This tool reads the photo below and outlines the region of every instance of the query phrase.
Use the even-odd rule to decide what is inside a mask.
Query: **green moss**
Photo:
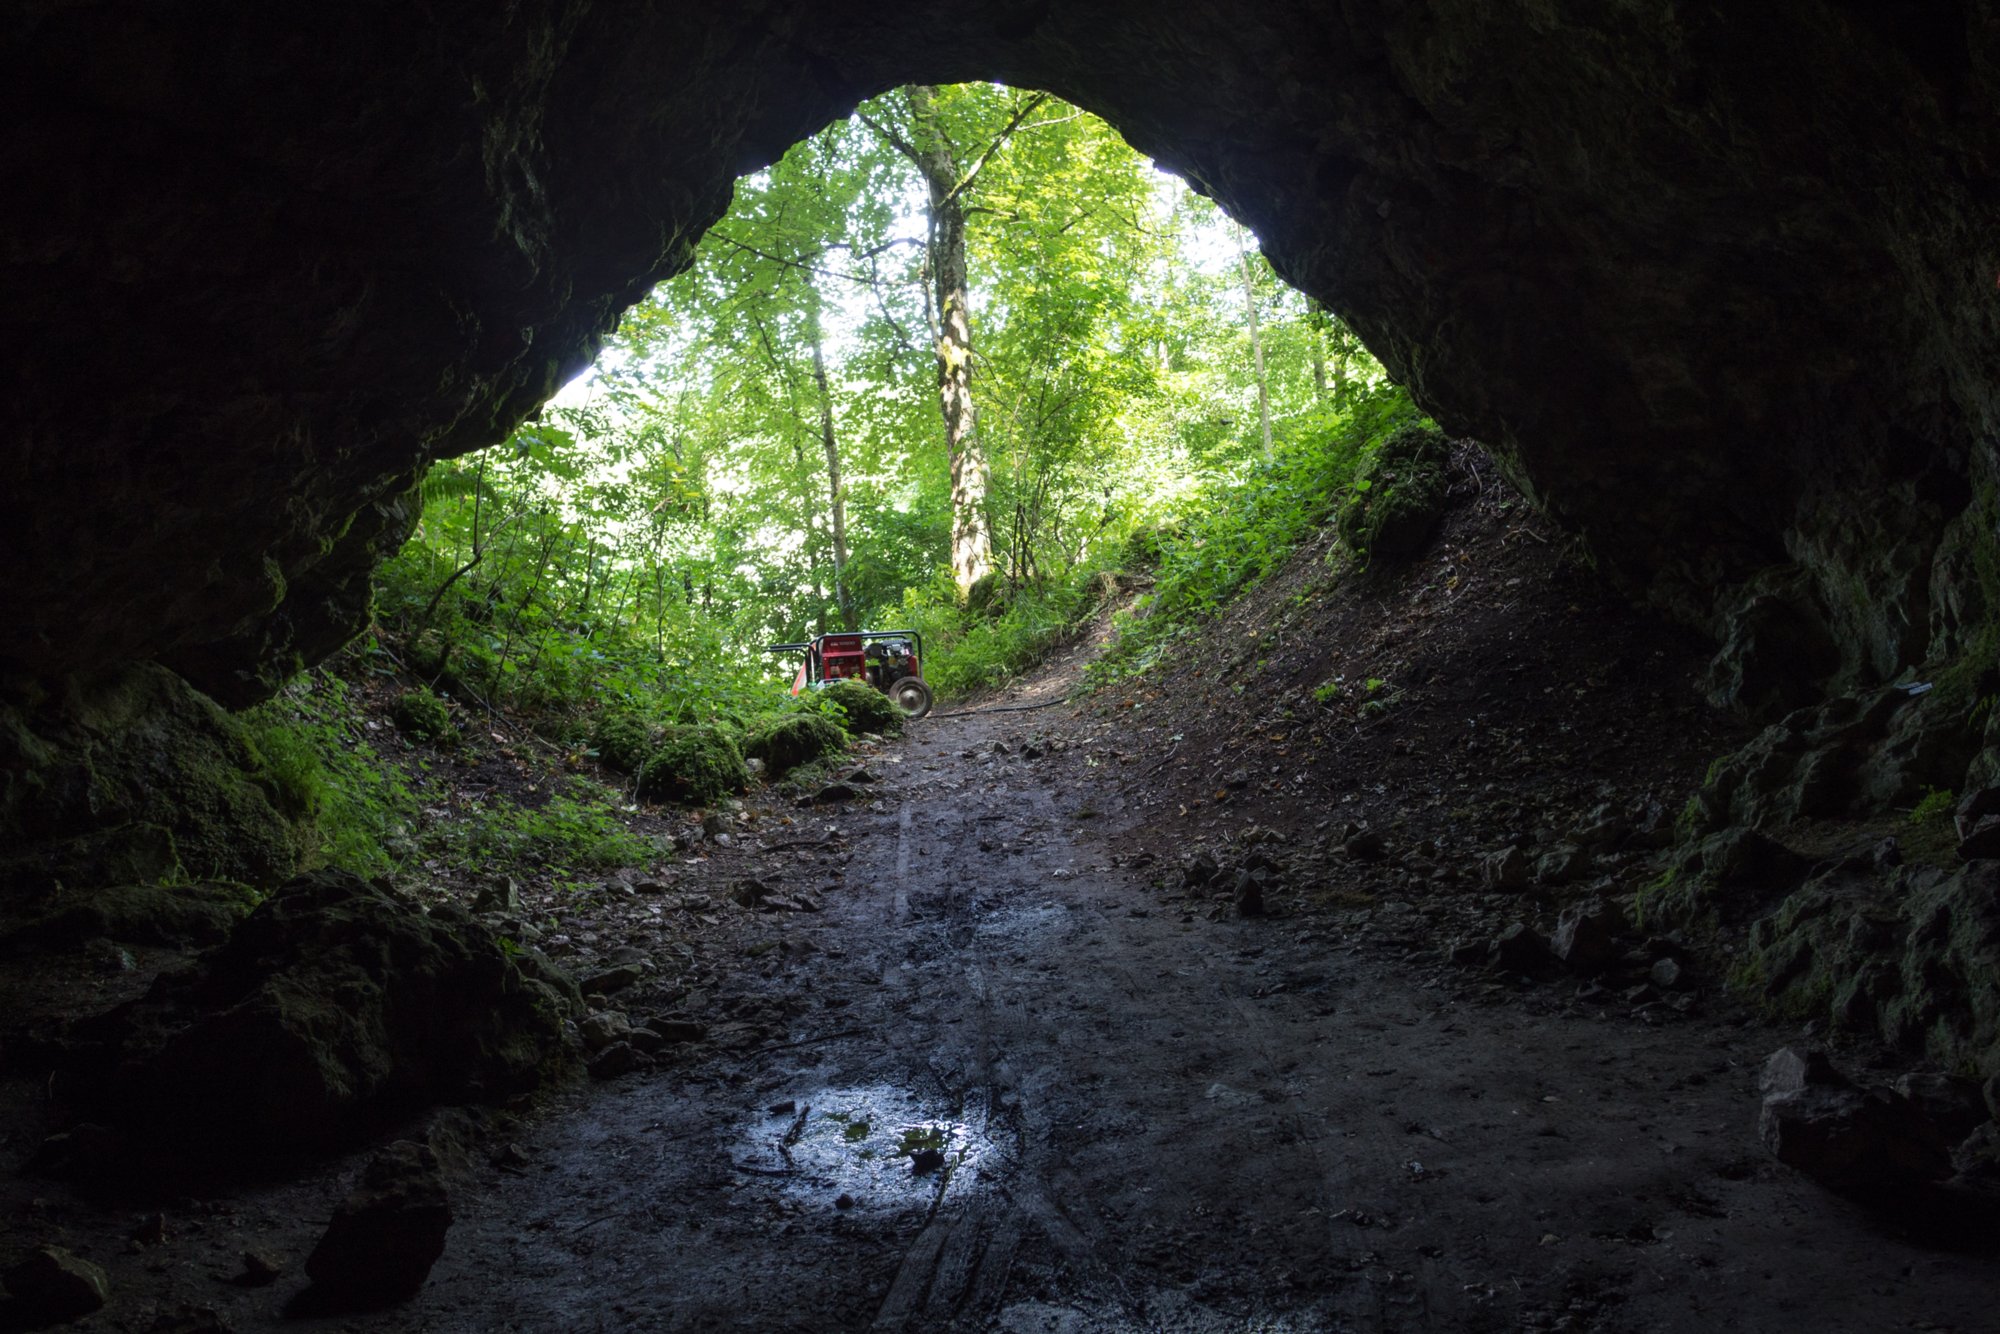
[[[447,745],[454,744],[459,737],[453,724],[449,707],[444,700],[425,687],[403,692],[391,706],[391,719],[403,734],[415,740]]]
[[[858,680],[842,680],[829,685],[822,693],[822,698],[840,711],[850,732],[869,732],[894,735],[902,730],[904,719],[902,713],[885,694]]]
[[[812,713],[797,713],[771,722],[751,734],[744,746],[744,753],[763,762],[770,777],[776,778],[801,765],[838,751],[846,744],[847,738],[842,728],[828,717]]]
[[[593,747],[604,764],[618,772],[636,774],[657,746],[655,730],[643,716],[628,710],[609,711],[600,716],[591,736]]]
[[[1368,472],[1354,484],[1354,493],[1341,509],[1337,531],[1351,548],[1373,558],[1394,558],[1413,554],[1428,538],[1446,506],[1448,491],[1449,446],[1442,434],[1433,428],[1412,424],[1387,437]]]
[[[748,787],[749,775],[741,754],[728,735],[716,727],[697,726],[671,729],[638,772],[638,793],[644,798],[690,805],[708,805]]]

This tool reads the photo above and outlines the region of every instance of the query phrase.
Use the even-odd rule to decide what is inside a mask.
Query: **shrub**
[[[638,771],[638,790],[640,797],[689,805],[708,805],[747,788],[749,776],[740,751],[726,733],[714,727],[700,726],[669,729],[664,740]]]
[[[823,698],[838,708],[847,721],[848,731],[893,734],[901,732],[904,719],[902,713],[886,695],[861,680],[849,679],[832,683],[823,690]]]
[[[391,704],[391,717],[399,731],[411,739],[449,745],[458,739],[447,703],[428,689],[422,687],[404,692]]]
[[[773,720],[751,735],[744,748],[746,754],[762,761],[771,777],[778,777],[802,764],[839,751],[846,743],[847,737],[842,728],[829,717],[812,713],[799,713]]]

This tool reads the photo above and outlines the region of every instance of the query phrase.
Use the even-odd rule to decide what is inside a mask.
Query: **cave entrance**
[[[1043,93],[975,84],[892,89],[739,182],[731,210],[707,232],[689,267],[629,309],[598,360],[504,446],[434,466],[417,535],[382,576],[389,625],[451,663],[439,677],[496,706],[541,694],[603,693],[577,665],[647,661],[648,691],[665,690],[678,713],[712,714],[711,696],[796,664],[763,656],[761,647],[834,630],[912,624],[926,634],[932,683],[953,692],[1018,670],[1087,608],[1092,582],[1143,563],[1218,495],[1262,469],[1276,486],[1312,491],[1296,474],[1345,475],[1328,457],[1360,450],[1382,421],[1409,415],[1407,402],[1344,324],[1275,275],[1249,232],[1088,113]]]

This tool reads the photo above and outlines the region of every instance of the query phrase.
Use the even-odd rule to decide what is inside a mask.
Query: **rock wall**
[[[728,201],[731,181],[874,92],[904,81],[994,78],[1053,90],[1099,113],[1254,226],[1280,272],[1342,313],[1450,431],[1488,440],[1527,489],[1586,536],[1605,569],[1730,645],[1716,696],[1771,710],[1964,648],[2000,603],[1991,567],[2000,201],[2000,11],[1988,0],[1771,0],[1762,4],[1563,0],[990,0],[952,8],[880,0],[618,3],[588,0],[265,6],[107,2],[19,9],[0,27],[12,76],[0,93],[7,277],[0,302],[13,421],[0,448],[0,665],[43,679],[158,658],[226,702],[252,701],[364,623],[367,571],[411,522],[410,480],[427,461],[495,442],[587,360],[623,308],[678,266]]]

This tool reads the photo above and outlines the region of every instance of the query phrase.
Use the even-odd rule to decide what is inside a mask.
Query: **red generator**
[[[913,629],[822,634],[806,642],[770,645],[769,651],[805,654],[790,691],[795,695],[842,679],[861,680],[888,696],[908,718],[923,718],[932,708],[932,694],[921,673],[922,635]]]

